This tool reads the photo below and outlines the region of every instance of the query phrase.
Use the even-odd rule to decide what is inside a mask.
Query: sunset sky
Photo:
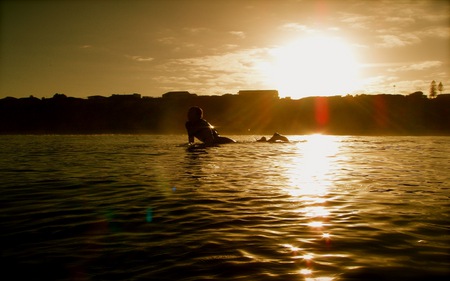
[[[450,90],[450,3],[444,0],[414,1],[379,1],[241,0],[130,0],[91,1],[79,0],[45,1],[1,0],[0,65],[0,97],[51,97],[57,92],[73,97],[135,93],[158,97],[169,91],[186,90],[199,95],[220,95],[253,89],[278,89],[281,97],[301,98],[305,96],[385,93],[408,94],[419,90],[427,94],[431,80],[442,83],[447,94]]]

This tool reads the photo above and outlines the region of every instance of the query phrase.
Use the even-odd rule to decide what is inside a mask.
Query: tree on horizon
[[[430,85],[429,96],[431,98],[435,98],[437,94],[436,83],[436,82],[437,81],[433,80]]]
[[[440,82],[438,86],[438,90],[440,93],[441,95],[442,93],[444,88],[442,82]]]

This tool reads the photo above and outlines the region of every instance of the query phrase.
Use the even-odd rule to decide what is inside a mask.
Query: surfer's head
[[[200,107],[196,106],[192,107],[191,107],[188,112],[188,116],[187,116],[189,121],[194,121],[199,120],[203,118],[203,111]]]

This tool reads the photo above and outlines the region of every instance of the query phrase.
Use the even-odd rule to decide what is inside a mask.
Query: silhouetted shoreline
[[[185,133],[184,123],[186,119],[186,110],[191,106],[197,105],[203,108],[207,119],[224,134],[271,134],[276,131],[286,134],[303,134],[320,133],[336,135],[450,135],[450,94],[442,94],[433,99],[429,99],[421,92],[416,92],[406,96],[381,94],[377,95],[340,96],[322,97],[309,97],[296,100],[278,97],[278,92],[273,90],[241,91],[236,95],[228,94],[220,96],[200,96],[186,92],[169,92],[158,98],[142,97],[138,94],[104,96],[92,96],[87,99],[68,97],[63,94],[56,94],[51,98],[40,99],[32,97],[18,99],[9,97],[0,99],[0,134],[176,134]]]

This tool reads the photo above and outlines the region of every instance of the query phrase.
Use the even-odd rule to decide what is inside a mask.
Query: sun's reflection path
[[[330,211],[327,205],[330,196],[329,193],[330,186],[332,186],[336,176],[336,171],[339,167],[335,160],[336,156],[339,151],[340,139],[332,136],[313,135],[308,137],[306,142],[301,142],[297,143],[297,152],[290,162],[286,164],[286,175],[287,179],[286,192],[292,197],[292,201],[299,203],[301,207],[294,211],[299,215],[300,221],[307,229],[304,231],[311,233],[311,239],[307,240],[300,238],[299,245],[306,243],[307,247],[303,248],[288,244],[282,245],[292,251],[294,257],[300,264],[302,268],[297,272],[307,280],[325,280],[329,281],[334,279],[334,277],[324,276],[316,276],[314,269],[314,260],[317,258],[323,258],[328,255],[318,252],[325,250],[330,249],[332,236],[328,228],[331,225],[330,220]],[[315,245],[320,245],[317,249]]]

